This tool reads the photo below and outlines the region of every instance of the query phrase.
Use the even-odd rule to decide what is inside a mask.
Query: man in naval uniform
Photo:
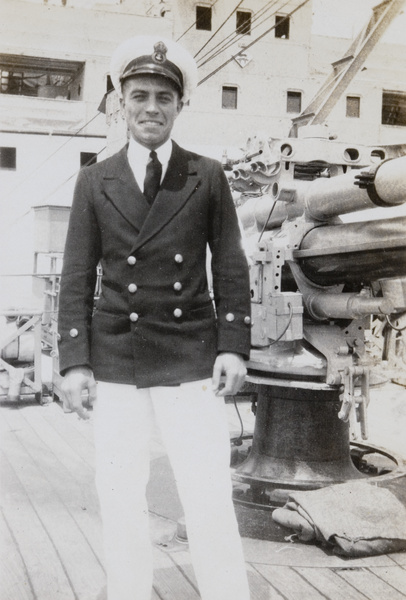
[[[184,512],[191,556],[201,596],[205,600],[248,600],[249,594],[242,549],[231,497],[230,446],[223,396],[235,394],[244,380],[250,344],[250,302],[248,272],[236,215],[227,182],[220,163],[180,148],[170,137],[174,122],[197,82],[197,69],[193,59],[182,47],[171,41],[141,35],[121,44],[112,57],[111,75],[129,131],[129,144],[115,155],[80,172],[75,189],[61,279],[59,330],[60,369],[64,377],[62,389],[68,406],[83,418],[88,416],[82,404],[82,393],[87,391],[93,407],[96,460],[96,482],[103,524],[108,600],[150,600],[152,587],[152,552],[149,535],[146,490],[149,473],[149,446],[153,421],[158,423],[173,469]],[[94,308],[94,293],[98,263],[102,268],[101,294]],[[209,293],[206,269],[206,251],[210,247],[213,297]]]

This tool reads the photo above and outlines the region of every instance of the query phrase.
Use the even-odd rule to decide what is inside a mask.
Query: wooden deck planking
[[[2,580],[2,600],[15,600],[20,597],[12,595],[19,579],[21,585],[30,585],[36,599],[53,598],[63,600],[74,600],[74,595],[62,562],[50,537],[13,468],[3,455],[1,462],[1,476],[3,492],[2,497],[2,507],[5,521],[15,544],[15,552],[7,557],[6,564],[13,572],[13,580]],[[22,561],[15,560],[18,553]]]
[[[251,600],[285,600],[268,581],[255,569],[255,566],[247,564],[247,570],[248,578],[251,595]]]
[[[2,600],[10,600],[14,599],[23,600],[35,600],[35,596],[27,570],[13,534],[5,520],[0,510],[0,538],[1,542],[0,553],[0,580],[2,583]]]
[[[43,411],[37,411],[34,406],[24,410],[27,422],[27,437],[31,431],[30,442],[42,471],[47,478],[52,484],[53,488],[74,519],[97,556],[100,563],[102,562],[102,547],[101,524],[98,499],[94,483],[94,472],[81,456],[73,450],[70,446],[44,417],[49,412],[45,406]]]
[[[390,555],[392,560],[397,564],[406,568],[406,552],[398,552],[400,553],[395,553]]]
[[[105,575],[102,567],[101,526],[94,483],[94,454],[91,423],[79,421],[76,415],[63,413],[61,406],[56,403],[42,407],[35,404],[23,403],[14,407],[0,405],[0,428],[3,451],[2,474],[3,493],[1,501],[4,517],[0,524],[8,571],[2,582],[1,600],[106,600]],[[314,545],[286,544],[244,539],[252,600],[404,600],[406,596],[406,553],[350,560],[327,554]],[[155,563],[153,600],[196,600],[199,596],[188,550],[168,554],[155,547],[154,552]],[[157,535],[176,526],[176,522],[155,515]],[[157,446],[158,457],[162,450]]]
[[[29,426],[25,423],[18,410],[7,413],[7,420],[11,430],[9,435],[4,437],[3,442],[8,458],[37,515],[46,533],[51,540],[62,565],[75,596],[82,598],[91,598],[97,594],[105,580],[105,575],[99,560],[82,531],[78,526],[77,520],[71,514],[53,486],[53,477],[60,486],[60,476],[57,469],[53,468],[45,473],[45,467],[51,466],[46,457],[50,454]],[[66,485],[66,497],[70,494],[68,479]],[[64,597],[58,592],[54,598]],[[40,457],[38,465],[34,457]],[[44,562],[40,570],[44,570]],[[40,600],[45,596],[39,596]],[[72,597],[67,594],[66,598]],[[55,457],[51,458],[56,461]]]
[[[55,430],[66,442],[79,457],[88,464],[91,469],[94,469],[94,456],[93,433],[92,428],[89,421],[80,420],[78,416],[74,413],[64,413],[62,409],[62,405],[58,403],[54,403],[50,405],[42,407],[43,409],[42,414],[43,418],[49,422]]]
[[[42,410],[38,410],[38,407],[32,406],[24,408],[24,417],[43,442],[49,449],[80,484],[87,482],[94,477],[93,458],[93,445],[87,441],[81,444],[75,444],[77,438],[72,435],[72,429],[71,424],[68,420],[72,421],[71,415],[66,415],[61,417],[61,411],[52,410],[52,406],[44,406]]]
[[[341,569],[339,572],[340,576],[361,592],[364,593],[369,600],[404,600],[406,593],[405,589],[403,593],[399,591],[382,579],[378,575],[367,568],[353,569],[349,568],[347,569]]]
[[[327,598],[334,598],[334,600],[367,600],[368,597],[355,588],[349,583],[339,576],[333,569],[312,567],[299,567],[294,569],[314,587]]]
[[[300,574],[290,567],[282,566],[266,565],[263,564],[254,566],[277,591],[286,600],[325,600],[325,596],[319,593],[317,589],[302,577]]]
[[[397,567],[390,567],[386,568],[382,568],[376,569],[370,568],[369,570],[397,590],[403,594],[406,594],[406,570],[404,569],[402,570]]]
[[[158,549],[154,549],[154,587],[159,596],[163,600],[198,600],[200,597],[195,587],[171,558],[171,555],[164,552]]]
[[[167,553],[168,556],[180,571],[184,573],[185,577],[189,580],[196,589],[198,588],[196,579],[193,567],[191,562],[191,558],[189,553],[187,543],[184,550],[179,550],[172,552]]]
[[[102,544],[100,525],[99,506],[96,491],[93,484],[94,474],[92,470],[79,460],[72,460],[70,447],[66,447],[53,430],[42,418],[44,411],[35,410],[35,406],[24,410],[24,417],[19,410],[8,413],[7,418],[11,427],[15,429],[18,437],[31,456],[35,456],[35,463],[59,499],[60,503],[64,505],[80,529],[92,548],[96,550],[95,554],[101,564]]]

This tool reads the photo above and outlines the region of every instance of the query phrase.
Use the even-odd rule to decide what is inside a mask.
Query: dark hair
[[[172,79],[169,78],[164,75],[151,73],[152,74],[145,73],[141,73],[127,78],[122,81],[121,86],[122,93],[124,94],[126,82],[135,79],[147,78],[149,77],[158,78],[167,82],[170,87],[178,94],[180,100],[182,96],[182,92],[181,90]]]

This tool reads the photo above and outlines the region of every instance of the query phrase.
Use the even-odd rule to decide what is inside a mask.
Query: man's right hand
[[[97,386],[91,369],[85,366],[71,367],[65,375],[61,385],[61,389],[63,393],[67,408],[72,411],[76,412],[81,419],[89,419],[89,415],[86,409],[83,405],[83,399],[82,394],[87,391],[89,396],[88,399],[89,404],[92,405],[96,399],[96,392]]]

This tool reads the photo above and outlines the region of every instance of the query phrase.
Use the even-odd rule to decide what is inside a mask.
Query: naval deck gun
[[[391,323],[401,319],[406,310],[406,216],[388,217],[392,208],[406,203],[406,157],[402,146],[351,146],[324,138],[289,138],[285,140],[252,141],[246,156],[240,162],[226,166],[231,187],[239,205],[238,212],[245,231],[250,264],[252,308],[252,346],[248,369],[247,388],[257,396],[255,429],[248,457],[235,468],[234,478],[241,486],[235,490],[236,501],[262,507],[274,505],[292,489],[312,489],[367,476],[361,468],[366,456],[375,452],[375,448],[364,443],[368,438],[367,410],[371,377],[376,365],[366,350],[366,336],[375,315]],[[381,472],[368,467],[377,477],[396,477],[405,473],[400,462],[392,457],[393,467]],[[377,215],[360,221],[357,213],[368,209]]]

